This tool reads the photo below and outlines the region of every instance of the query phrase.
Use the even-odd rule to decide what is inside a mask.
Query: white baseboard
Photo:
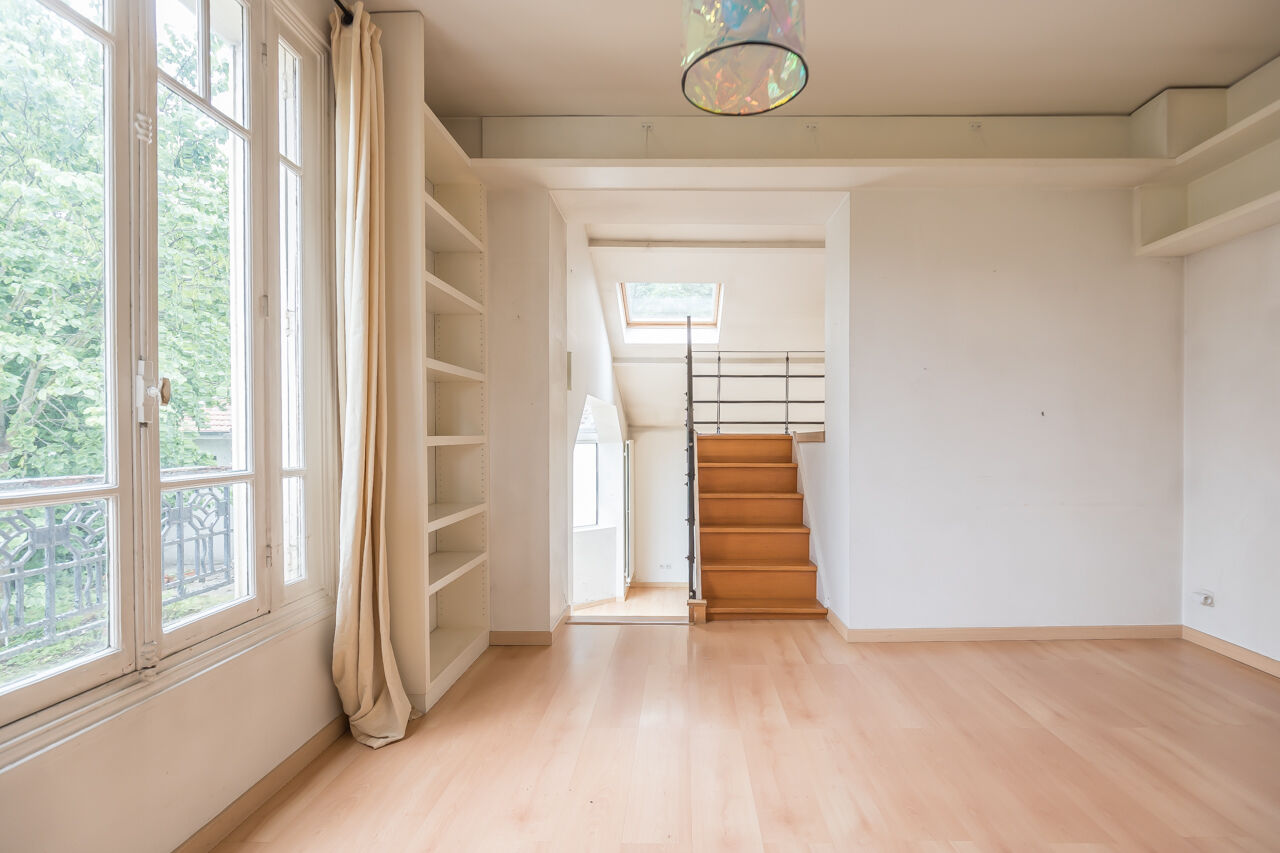
[[[492,646],[530,646],[537,645],[548,646],[552,644],[553,636],[553,631],[548,630],[544,631],[490,631],[489,641]]]
[[[1036,626],[873,629],[851,629],[844,625],[832,610],[828,609],[827,620],[841,637],[851,643],[959,642],[996,641],[1097,640],[1112,639],[1174,639],[1183,637],[1183,625],[1109,625],[1087,626]]]
[[[1259,670],[1274,677],[1280,678],[1280,661],[1229,642],[1214,636],[1183,625],[1182,638],[1199,646]]]

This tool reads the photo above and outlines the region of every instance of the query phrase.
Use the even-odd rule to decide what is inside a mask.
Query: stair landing
[[[698,437],[699,519],[702,590],[708,620],[825,619],[827,611],[816,599],[816,567],[809,559],[809,529],[803,525],[803,496],[797,489],[797,464],[793,461],[792,438],[786,435],[720,435]]]

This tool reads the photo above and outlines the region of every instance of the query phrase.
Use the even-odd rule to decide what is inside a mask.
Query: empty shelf
[[[479,253],[484,252],[484,245],[429,193],[423,192],[426,212],[426,244],[428,249],[434,252],[456,252]]]
[[[471,166],[471,160],[440,120],[428,106],[424,103],[425,157],[426,176],[434,184],[444,184],[457,183],[476,184],[480,183]]]
[[[427,309],[430,313],[451,315],[462,314],[480,315],[484,313],[484,308],[480,303],[428,271],[424,276]]]
[[[428,505],[428,532],[432,532],[479,514],[485,511],[487,505],[483,502],[471,503],[454,503],[433,503]]]
[[[483,382],[485,377],[483,373],[458,366],[429,357],[426,361],[427,374],[430,381],[458,382],[463,381]]]
[[[487,626],[464,626],[462,627],[439,627],[430,632],[430,667],[432,680],[439,678],[452,663],[459,659],[462,654],[488,634]]]
[[[1200,222],[1139,247],[1136,253],[1142,257],[1179,257],[1188,255],[1270,226],[1280,222],[1280,190]]]
[[[434,435],[426,437],[426,444],[430,447],[465,446],[475,446],[484,444],[487,440],[485,436],[481,435],[477,436],[460,435]]]
[[[484,561],[487,556],[486,552],[474,551],[438,551],[428,555],[430,582],[429,593],[433,594],[466,574]]]
[[[1158,181],[1185,183],[1204,176],[1274,141],[1280,129],[1280,100],[1246,117],[1177,157],[1172,167],[1158,177]]]

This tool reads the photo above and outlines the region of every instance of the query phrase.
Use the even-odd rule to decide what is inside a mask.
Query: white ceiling
[[[1129,113],[1165,87],[1229,85],[1280,53],[1280,3],[1275,0],[993,0],[808,0],[808,59],[812,74],[809,88],[782,112],[798,115],[949,115]],[[678,90],[682,0],[586,0],[450,2],[439,0],[373,0],[366,5],[373,11],[418,7],[428,20],[427,96],[439,115],[694,115]]]

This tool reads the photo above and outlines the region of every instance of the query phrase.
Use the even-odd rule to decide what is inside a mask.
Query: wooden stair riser
[[[787,562],[806,562],[809,557],[809,534],[807,530],[802,532],[744,532],[710,533],[703,530],[700,539],[702,562],[726,562],[734,560],[751,560]]]
[[[782,570],[778,571],[758,570],[743,571],[723,570],[709,571],[704,567],[702,574],[702,590],[704,598],[759,599],[783,599],[816,598],[816,571]]]
[[[826,620],[826,614],[757,613],[718,613],[712,612],[709,607],[706,618],[708,622],[721,621],[756,621],[760,620],[779,621],[806,620]]]
[[[803,500],[781,497],[723,498],[703,493],[699,503],[699,522],[704,525],[735,525],[752,524],[797,525],[802,524]]]
[[[793,462],[792,442],[789,436],[776,437],[766,436],[746,438],[730,437],[700,436],[698,440],[698,458],[700,462]]]
[[[792,493],[797,491],[797,469],[793,466],[765,467],[733,467],[725,468],[700,466],[698,472],[700,493],[766,492],[783,493]]]

